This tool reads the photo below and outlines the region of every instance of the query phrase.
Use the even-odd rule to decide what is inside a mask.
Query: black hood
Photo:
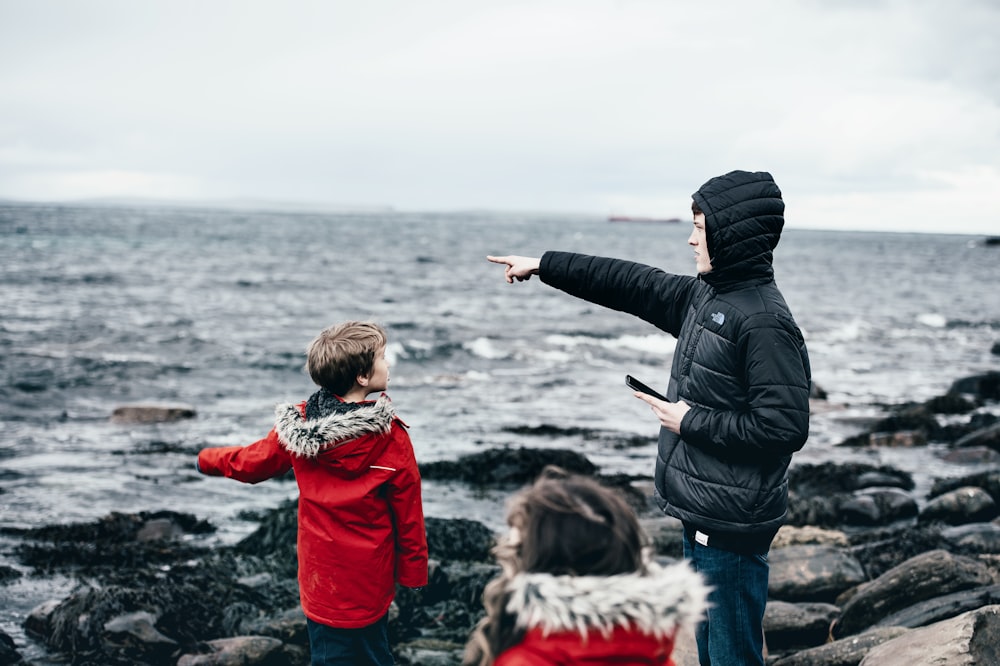
[[[691,197],[706,217],[706,237],[713,270],[702,275],[703,279],[715,288],[720,289],[762,278],[769,279],[773,277],[772,252],[779,240],[784,221],[784,206],[780,190],[769,172],[733,171],[708,181]]]

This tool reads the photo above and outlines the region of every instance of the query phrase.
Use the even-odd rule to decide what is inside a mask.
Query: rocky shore
[[[842,443],[844,447],[941,446],[947,458],[976,464],[977,472],[961,478],[938,479],[929,492],[917,494],[911,475],[891,467],[861,464],[794,464],[790,473],[790,515],[770,551],[771,575],[765,629],[770,666],[873,666],[1000,663],[1000,468],[1000,419],[995,414],[1000,398],[1000,372],[959,379],[946,394],[923,403],[896,406],[861,434]],[[111,514],[96,522],[5,531],[17,541],[14,555],[31,573],[0,567],[0,587],[21,576],[71,576],[77,587],[67,596],[40,604],[24,621],[24,633],[59,661],[78,665],[167,664],[181,666],[237,664],[308,664],[308,643],[295,580],[295,504],[289,503],[257,517],[260,528],[232,547],[210,548],[205,544],[214,527],[189,515],[169,511]],[[498,571],[489,554],[496,535],[474,520],[427,518],[431,567],[430,584],[421,591],[400,589],[390,613],[391,640],[399,663],[432,666],[458,664],[466,637],[481,615],[481,590]],[[530,481],[546,463],[597,476],[623,492],[641,516],[659,559],[681,558],[680,523],[662,515],[650,504],[650,478],[604,477],[590,461],[570,451],[520,448],[485,451],[461,460],[423,465],[424,478],[513,490]],[[27,663],[16,640],[0,632],[0,664]],[[698,663],[689,637],[678,646],[677,666]]]

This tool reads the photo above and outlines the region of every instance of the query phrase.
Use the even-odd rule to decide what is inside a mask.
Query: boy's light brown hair
[[[373,371],[376,354],[386,346],[387,336],[385,330],[374,322],[349,321],[329,327],[321,332],[308,346],[306,368],[314,383],[339,396],[346,394],[353,386],[358,376],[369,376]]]

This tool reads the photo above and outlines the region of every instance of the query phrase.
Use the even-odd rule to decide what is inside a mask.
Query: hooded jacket
[[[494,661],[494,666],[546,666],[575,664],[672,665],[671,655],[677,631],[682,628],[691,631],[704,613],[708,588],[686,563],[677,563],[662,568],[653,563],[645,574],[634,573],[611,576],[557,576],[541,573],[522,573],[513,577],[506,588],[509,600],[505,610],[515,617],[516,627],[526,632],[522,641],[502,652]]]
[[[357,628],[370,625],[386,614],[393,598],[396,582],[408,587],[421,587],[427,584],[427,543],[422,509],[420,477],[409,437],[385,393],[376,401],[346,403],[322,389],[305,403],[277,405],[275,426],[264,438],[245,447],[204,448],[198,455],[198,468],[204,473],[255,483],[293,471],[299,488],[297,545],[300,597],[304,615],[316,622],[337,628]]]
[[[655,499],[662,510],[683,520],[686,526],[717,535],[732,544],[732,536],[754,543],[753,551],[765,551],[787,512],[787,472],[792,453],[803,447],[808,435],[811,370],[803,337],[773,277],[772,254],[782,231],[784,206],[780,191],[769,173],[735,171],[708,181],[692,197],[705,214],[706,236],[713,269],[697,277],[677,275],[630,261],[549,251],[541,259],[539,275],[544,282],[583,299],[639,317],[677,338],[666,395],[669,401],[682,400],[692,407],[681,422],[679,435],[661,427],[655,469]]]

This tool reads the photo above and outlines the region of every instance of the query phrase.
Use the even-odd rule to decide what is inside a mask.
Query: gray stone
[[[849,600],[841,604],[842,615],[833,628],[833,635],[838,638],[858,633],[874,625],[891,614],[928,599],[972,588],[985,586],[992,583],[989,571],[986,565],[971,558],[952,554],[942,550],[934,550],[917,555],[892,568],[874,580],[863,584],[851,592]]]
[[[876,628],[854,636],[831,642],[821,646],[800,651],[775,660],[771,666],[857,666],[869,651],[879,645],[904,635],[910,631],[901,627]]]
[[[823,603],[803,603],[797,604],[773,600],[767,603],[763,623],[767,645],[770,650],[778,652],[801,649],[821,645],[827,641],[832,623],[839,615],[840,609],[835,605]]]
[[[967,553],[1000,554],[1000,525],[992,523],[975,523],[952,527],[942,530],[941,535],[949,544]]]
[[[860,663],[860,666],[930,666],[934,665],[965,666],[1000,664],[1000,606],[992,605],[968,612],[953,618],[924,627],[908,631],[905,635],[872,648]]]
[[[260,636],[239,636],[208,641],[207,644],[213,651],[207,654],[183,654],[177,662],[177,666],[253,666],[265,664],[282,650],[282,642],[278,639]]]
[[[841,503],[839,508],[842,518],[846,524],[861,526],[877,526],[888,525],[896,521],[914,518],[918,515],[918,507],[916,501],[908,494],[902,490],[891,488],[883,489],[867,489],[856,492],[851,498]]]
[[[909,628],[916,628],[928,625],[954,617],[968,611],[991,605],[1000,604],[1000,585],[990,585],[945,595],[924,601],[892,614],[880,621],[878,626],[901,626]]]
[[[769,556],[770,571],[769,596],[775,599],[793,602],[800,601],[810,601],[829,602],[841,593],[867,580],[861,564],[845,549],[824,545],[800,545],[771,550]]]
[[[919,518],[920,522],[929,522],[938,521],[953,525],[989,521],[998,515],[998,508],[992,497],[984,489],[974,486],[966,486],[945,493],[931,500],[920,513]]]

